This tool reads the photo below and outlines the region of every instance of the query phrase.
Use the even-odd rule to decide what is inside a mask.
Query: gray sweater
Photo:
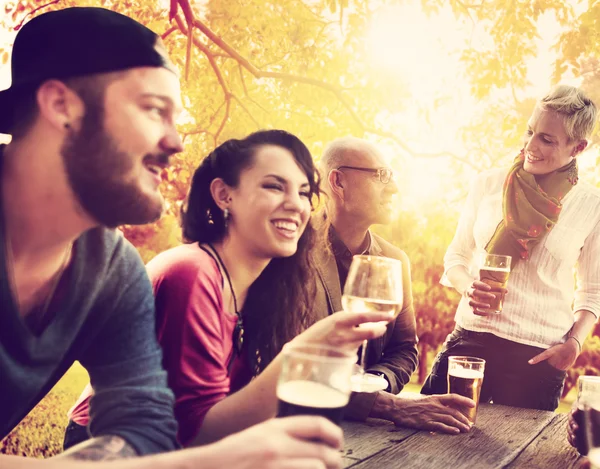
[[[74,255],[65,281],[61,283],[49,322],[39,335],[32,333],[18,312],[9,286],[3,238],[4,227],[0,221],[0,439],[7,435],[48,392],[77,359],[88,370],[96,395],[92,400],[90,430],[93,436],[116,435],[123,437],[142,455],[176,449],[176,422],[173,415],[174,396],[167,386],[166,373],[162,367],[162,355],[156,340],[153,293],[141,259],[133,246],[119,232],[102,228],[93,229],[83,234],[75,243]]]

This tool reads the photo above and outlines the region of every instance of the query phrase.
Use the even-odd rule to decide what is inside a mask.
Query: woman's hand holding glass
[[[381,336],[385,333],[387,323],[393,318],[388,313],[372,312],[364,311],[362,312],[339,312],[331,315],[317,322],[295,338],[291,343],[302,343],[323,344],[344,349],[350,351],[357,351],[364,340],[370,340]]]
[[[474,280],[470,287],[468,287],[464,294],[468,299],[468,305],[472,308],[475,315],[484,316],[495,314],[489,311],[491,301],[495,299],[497,294],[505,295],[509,291],[505,288],[502,288],[492,291],[492,288],[487,284],[479,280]]]
[[[512,256],[482,253],[479,257],[479,273],[478,277],[464,293],[469,300],[469,304],[473,310],[474,314],[484,316],[501,313],[505,296],[508,291],[506,287],[509,279]]]

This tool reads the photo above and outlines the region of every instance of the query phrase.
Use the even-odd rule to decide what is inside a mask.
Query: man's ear
[[[57,130],[63,131],[74,125],[73,123],[79,121],[85,112],[85,106],[82,99],[71,89],[64,83],[58,80],[48,80],[40,85],[36,92],[36,99],[40,116]]]
[[[347,183],[345,179],[344,174],[340,171],[336,169],[332,169],[328,174],[327,180],[332,197],[336,197],[343,201],[344,199],[344,189]]]
[[[219,178],[215,178],[210,185],[210,191],[214,201],[218,207],[222,210],[229,209],[231,201],[231,187],[226,184],[223,179]]]

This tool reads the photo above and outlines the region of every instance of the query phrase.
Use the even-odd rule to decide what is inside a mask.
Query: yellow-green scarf
[[[578,182],[578,172],[576,158],[568,164],[550,173],[543,175],[534,175],[525,171],[523,167],[525,157],[523,149],[510,169],[503,186],[503,218],[485,249],[489,254],[512,255],[511,270],[519,259],[528,260],[532,249],[539,243],[544,234],[552,230],[557,222],[562,209],[562,200],[571,189]]]

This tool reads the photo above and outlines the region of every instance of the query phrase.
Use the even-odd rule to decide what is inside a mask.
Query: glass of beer
[[[401,312],[403,300],[402,264],[399,260],[385,257],[365,255],[355,255],[350,266],[341,301],[343,310],[349,312],[388,312],[392,321]],[[364,372],[367,343],[366,339],[362,346],[357,372],[353,379],[353,391],[360,392],[372,392],[384,389],[387,385],[385,379]],[[368,323],[359,325],[359,327],[369,327]]]
[[[583,406],[583,431],[588,452],[587,453],[592,469],[600,469],[600,399],[597,395],[586,397]]]
[[[493,299],[489,299],[490,308],[482,311],[489,313],[501,313],[503,305],[504,294],[500,292],[500,288],[506,288],[510,272],[511,256],[499,255],[483,253],[480,258],[479,274],[480,280],[491,287],[491,292],[497,296]]]
[[[469,398],[475,402],[475,407],[466,409],[466,415],[471,425],[475,424],[476,417],[483,380],[484,376],[485,360],[480,358],[464,356],[452,356],[448,358],[448,392],[457,394]]]
[[[321,415],[339,425],[343,415],[343,411],[349,401],[351,390],[351,378],[356,360],[356,354],[318,344],[302,345],[289,343],[282,348],[283,362],[277,386],[278,410],[277,416],[282,417],[298,415]]]
[[[600,402],[600,376],[584,376],[579,376],[577,387],[577,399],[574,405],[573,411],[573,418],[576,422],[578,426],[575,436],[577,446],[576,447],[579,453],[584,456],[588,454],[588,437],[585,431],[585,407],[587,403]],[[595,446],[600,446],[599,440]]]

